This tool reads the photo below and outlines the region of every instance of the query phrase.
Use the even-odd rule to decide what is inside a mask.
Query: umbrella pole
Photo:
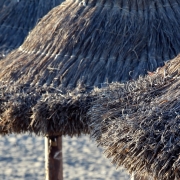
[[[45,138],[45,178],[46,176],[45,180],[63,180],[63,166],[62,149],[62,136],[48,136],[46,137]]]

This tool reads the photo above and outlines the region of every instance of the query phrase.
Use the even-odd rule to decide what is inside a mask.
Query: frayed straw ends
[[[139,174],[147,174],[159,180],[174,180],[175,178],[180,179],[180,117],[180,57],[178,57],[166,64],[163,68],[159,68],[156,72],[150,73],[146,78],[140,78],[136,81],[129,82],[126,84],[112,84],[102,92],[94,103],[94,105],[90,110],[91,120],[92,136],[96,139],[99,145],[105,147],[105,153],[108,158],[112,158],[112,162],[118,166],[123,165],[131,172],[136,172]]]
[[[57,133],[61,135],[67,135],[71,136],[85,134],[89,133],[88,118],[86,115],[87,110],[88,112],[90,102],[87,96],[86,95],[82,95],[79,97],[65,97],[58,95],[52,95],[52,94],[45,98],[41,98],[41,100],[33,107],[32,111],[31,122],[30,124],[34,131],[41,132],[44,134],[48,132],[49,136],[51,134],[55,134]]]
[[[27,132],[32,133],[39,135],[67,135],[71,136],[85,134],[89,133],[88,118],[86,115],[92,100],[90,95],[80,93],[76,95],[69,94],[63,95],[57,92],[51,93],[47,90],[43,95],[41,90],[37,90],[35,91],[31,90],[31,94],[27,93],[20,93],[16,92],[15,94],[3,94],[4,98],[1,102],[0,130],[0,134],[21,133]]]

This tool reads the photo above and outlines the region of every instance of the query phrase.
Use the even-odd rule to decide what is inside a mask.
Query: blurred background
[[[81,136],[80,138],[74,137],[75,138],[65,137],[63,139],[63,155],[64,177],[65,180],[129,180],[130,178],[127,172],[123,169],[116,169],[116,167],[111,164],[111,162],[102,155],[103,150],[97,147],[96,143],[90,140],[88,136]],[[44,154],[44,138],[31,135],[13,135],[2,137],[0,137],[0,180],[44,180],[45,176],[44,161],[45,163]]]

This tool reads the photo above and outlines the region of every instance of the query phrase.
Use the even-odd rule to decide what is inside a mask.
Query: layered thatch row
[[[106,156],[112,159],[112,162],[118,166],[124,165],[130,172],[136,172],[139,174],[148,174],[160,180],[171,180],[180,179],[180,100],[180,56],[169,62],[162,68],[158,68],[154,73],[149,72],[149,75],[144,78],[140,78],[136,81],[131,81],[125,84],[113,83],[99,93],[96,101],[90,111],[91,119],[92,136],[96,139],[99,145],[104,147]]]
[[[0,3],[0,59],[4,57],[7,53],[21,45],[31,29],[36,25],[38,21],[54,7],[60,4],[63,0],[19,0],[21,1],[15,0],[1,0]]]
[[[16,81],[18,76],[18,83],[26,83],[30,80],[32,84],[44,85],[45,84],[55,86],[74,87],[80,82],[92,87],[93,85],[100,87],[100,84],[106,81],[110,82],[117,81],[125,81],[131,79],[136,78],[141,74],[145,74],[147,70],[152,71],[158,67],[163,65],[163,62],[176,56],[180,50],[180,37],[179,33],[180,23],[180,6],[177,1],[168,2],[138,0],[129,2],[122,0],[107,0],[103,1],[89,0],[84,4],[77,1],[68,0],[61,5],[54,9],[44,17],[30,34],[24,44],[18,50],[14,52],[4,60],[5,64],[0,64],[1,67],[9,66],[0,74],[6,74],[5,80],[9,78]]]

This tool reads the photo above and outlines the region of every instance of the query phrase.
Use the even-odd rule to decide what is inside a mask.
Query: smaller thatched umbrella
[[[38,21],[54,7],[60,4],[63,0],[0,0],[0,59],[2,58],[8,53],[22,44],[25,38],[28,34],[30,30],[34,28]]]
[[[108,158],[112,158],[112,162],[118,166],[123,165],[131,172],[136,172],[139,174],[147,174],[159,180],[171,180],[180,179],[180,55],[178,57],[170,61],[163,67],[154,72],[149,72],[149,75],[144,78],[140,78],[136,81],[131,81],[125,84],[121,84],[117,83],[111,84],[100,93],[90,112],[92,123],[92,135],[97,141],[99,145],[105,147],[105,153]]]

